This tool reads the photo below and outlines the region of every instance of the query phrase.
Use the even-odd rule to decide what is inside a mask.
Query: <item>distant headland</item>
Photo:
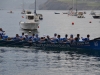
[[[68,10],[73,7],[74,7],[75,10],[77,8],[79,10],[100,10],[100,0],[47,0],[44,4],[40,5],[39,8],[41,10]]]

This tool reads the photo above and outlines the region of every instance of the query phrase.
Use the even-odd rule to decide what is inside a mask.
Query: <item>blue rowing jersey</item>
[[[89,41],[89,38],[82,38],[83,41]]]

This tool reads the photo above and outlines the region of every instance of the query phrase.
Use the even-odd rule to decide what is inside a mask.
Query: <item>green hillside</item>
[[[100,0],[48,0],[46,3],[40,6],[40,9],[55,10],[65,10],[70,8],[74,6],[74,8],[76,8],[76,3],[77,5],[77,9],[81,10],[85,9],[83,10],[89,10],[93,9],[100,10]],[[74,5],[73,4],[74,2]]]

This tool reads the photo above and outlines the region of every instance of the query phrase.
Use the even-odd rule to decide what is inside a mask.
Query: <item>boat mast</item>
[[[35,8],[34,12],[36,15],[36,0],[35,1]]]
[[[74,9],[74,0],[72,0],[73,4],[73,11]]]
[[[77,15],[77,0],[76,1],[76,17]]]
[[[23,12],[24,10],[24,0],[23,1]]]

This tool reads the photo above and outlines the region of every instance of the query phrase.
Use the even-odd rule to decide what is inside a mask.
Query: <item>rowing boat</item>
[[[69,43],[58,43],[44,42],[45,43],[36,42],[22,41],[12,41],[0,40],[0,46],[3,47],[27,47],[40,48],[51,48],[64,49],[88,49],[92,50],[90,49],[95,50],[100,50],[100,39],[92,39],[94,40],[86,41],[75,42]]]

